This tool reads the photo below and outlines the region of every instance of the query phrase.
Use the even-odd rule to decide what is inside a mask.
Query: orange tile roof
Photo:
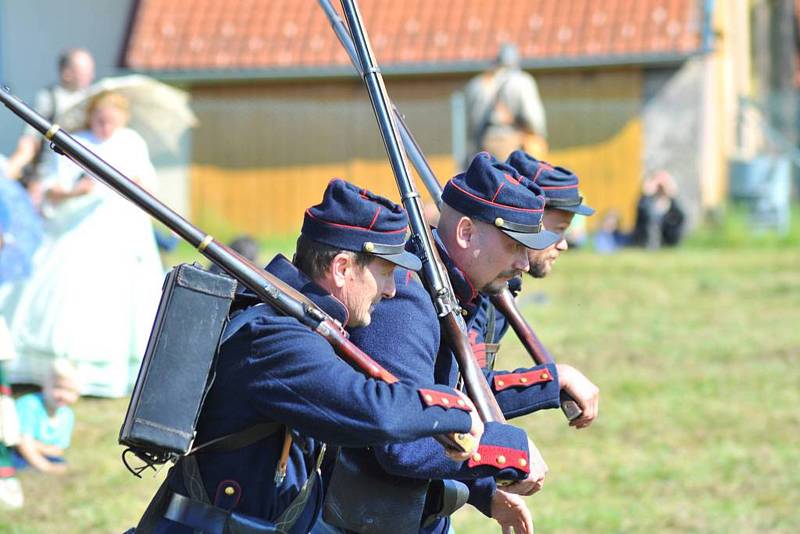
[[[515,42],[524,61],[601,57],[613,58],[634,56],[687,55],[701,47],[702,0],[359,0],[359,4],[375,52],[381,65],[472,64],[492,60],[502,42]],[[335,37],[322,10],[314,0],[138,0],[124,59],[125,66],[139,70],[248,70],[349,67],[349,61]],[[338,1],[331,0],[339,12]]]

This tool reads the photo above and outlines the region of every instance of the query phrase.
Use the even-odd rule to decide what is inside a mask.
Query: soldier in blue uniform
[[[543,227],[559,235],[557,241],[544,249],[527,251],[530,267],[527,273],[534,278],[543,278],[551,272],[554,263],[568,247],[565,234],[576,214],[587,216],[594,214],[594,209],[584,204],[579,192],[579,179],[575,174],[561,167],[554,167],[545,162],[537,160],[521,150],[515,150],[507,159],[506,164],[513,167],[520,175],[530,179],[531,183],[544,193],[546,204],[543,217]],[[473,328],[470,332],[472,347],[483,367],[493,368],[494,358],[500,341],[510,326],[506,318],[493,306],[488,298],[482,298],[475,313]],[[568,373],[569,392],[576,399],[583,410],[582,416],[572,421],[571,426],[583,428],[591,424],[597,415],[598,389],[578,371],[566,364],[559,364],[561,379]],[[515,295],[521,290],[522,280],[520,276],[509,281],[509,287]]]
[[[516,150],[509,156],[507,163],[542,189],[546,198],[546,206],[543,219],[544,228],[559,234],[558,241],[546,249],[528,252],[530,267],[528,274],[535,278],[542,278],[548,275],[560,254],[568,249],[565,235],[575,215],[590,216],[594,213],[594,209],[584,203],[579,191],[579,179],[573,172],[561,167],[554,167],[543,161],[539,161],[521,150]],[[569,423],[577,429],[587,427],[596,419],[598,412],[599,390],[581,373],[571,366],[559,364],[561,377],[569,373],[569,392],[582,409],[582,415]],[[498,342],[508,327],[507,320],[498,311],[496,325]],[[515,293],[521,288],[521,278],[517,278],[509,283]]]
[[[216,376],[202,410],[198,426],[199,453],[182,458],[168,476],[138,526],[139,532],[261,532],[308,533],[319,514],[324,490],[318,474],[327,443],[345,446],[375,446],[388,441],[406,441],[437,434],[470,432],[479,439],[484,429],[469,400],[456,391],[433,383],[432,376],[426,383],[385,383],[366,378],[338,357],[324,339],[293,318],[282,315],[269,305],[259,303],[251,292],[238,294],[216,365]],[[407,221],[403,209],[388,200],[338,179],[329,183],[321,203],[307,210],[293,263],[279,254],[266,269],[306,296],[347,327],[369,325],[374,306],[395,295],[394,272],[396,264],[412,271],[421,267],[418,258],[404,250]],[[471,453],[448,451],[449,457],[463,461]],[[508,429],[517,442],[525,440],[524,431]],[[525,478],[525,471],[506,473],[510,479]],[[440,445],[434,454],[446,458]],[[494,470],[484,470],[482,476],[494,474]]]
[[[463,311],[468,328],[472,327],[484,295],[501,290],[512,278],[528,270],[528,249],[546,249],[558,240],[558,235],[543,229],[541,224],[545,200],[537,186],[488,154],[482,153],[475,157],[466,172],[455,177],[444,187],[442,213],[434,237]],[[455,386],[458,370],[453,355],[442,343],[439,325],[428,293],[410,273],[397,272],[396,276],[397,294],[394,300],[383,302],[376,307],[371,326],[352,331],[353,341],[404,380],[419,383],[433,376],[438,383]],[[427,479],[468,479],[463,468],[441,460],[435,454],[435,441],[422,439],[411,443],[394,443],[366,451],[348,450],[342,453],[350,463],[355,463],[373,479],[381,473],[389,480],[404,477]],[[560,384],[556,365],[546,365],[514,371],[485,372],[505,417],[516,417],[539,409],[559,407]],[[493,443],[485,435],[476,455],[467,463],[467,468],[481,465],[510,466],[524,459],[533,474],[524,481],[507,487],[506,491],[527,495],[540,488],[546,467],[531,443],[531,458],[521,458],[515,448]],[[491,513],[494,479],[480,480],[481,491],[470,492],[470,501],[486,513]],[[424,532],[448,532],[449,517],[441,517],[426,525]],[[422,515],[439,512],[429,506]],[[443,500],[429,495],[429,504]]]
[[[543,250],[529,250],[528,255],[530,266],[528,274],[535,278],[542,278],[549,274],[555,261],[569,247],[564,236],[575,215],[591,216],[595,210],[584,204],[579,192],[579,181],[577,176],[563,167],[554,167],[517,149],[508,157],[506,163],[540,187],[547,199],[543,220],[545,228],[558,234],[560,239]],[[479,305],[471,332],[471,342],[476,355],[483,358],[484,365],[491,368],[494,364],[494,356],[499,347],[499,342],[509,327],[509,323],[500,311],[496,309],[488,298],[484,298]],[[598,413],[599,389],[579,371],[570,365],[561,363],[557,365],[561,381],[568,384],[568,391],[582,409],[582,415],[569,423],[577,429],[588,427],[596,418]],[[515,496],[502,491],[495,491],[493,495],[493,504],[497,512],[492,515],[504,526],[524,524],[531,525],[530,514],[524,502]],[[491,490],[491,481],[484,481],[473,484],[473,494],[482,490],[485,495]],[[521,288],[522,276],[509,281],[509,286],[515,295]]]

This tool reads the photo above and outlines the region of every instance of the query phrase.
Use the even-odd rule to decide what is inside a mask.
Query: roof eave
[[[126,71],[145,74],[166,82],[185,84],[208,82],[270,81],[353,78],[355,70],[347,65],[334,67],[306,67],[239,69],[140,69],[130,68]],[[687,52],[565,57],[530,59],[521,60],[521,68],[528,70],[550,70],[625,67],[658,67],[677,66],[692,57],[703,53],[702,48]],[[443,75],[472,74],[484,71],[492,66],[492,61],[472,61],[474,62],[390,64],[381,69],[385,76],[422,76],[434,74]]]

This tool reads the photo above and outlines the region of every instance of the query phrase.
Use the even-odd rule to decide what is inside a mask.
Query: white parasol
[[[68,108],[59,118],[65,124],[81,124],[85,122],[86,111],[89,103],[94,96],[104,91],[114,91],[126,97],[130,104],[130,121],[128,125],[145,139],[152,154],[165,151],[178,152],[181,138],[188,128],[196,126],[198,122],[188,103],[189,97],[188,93],[143,75],[128,75],[101,79],[86,90],[86,96],[77,103]]]

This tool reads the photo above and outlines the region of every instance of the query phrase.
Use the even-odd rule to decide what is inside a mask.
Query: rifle
[[[407,212],[412,235],[412,241],[422,262],[421,275],[425,286],[430,294],[442,324],[445,337],[457,360],[468,394],[473,401],[483,421],[505,422],[505,418],[472,352],[459,306],[442,261],[433,242],[432,234],[423,216],[421,199],[411,179],[399,133],[390,113],[390,100],[367,36],[355,0],[342,0],[342,5],[352,39],[352,46],[348,48],[348,53],[354,51],[357,58],[356,62],[364,80],[398,187],[403,205]],[[320,0],[321,5],[331,19],[332,8]],[[342,39],[341,31],[336,33]]]
[[[539,365],[555,363],[554,359],[539,339],[530,325],[522,314],[510,290],[506,287],[499,293],[490,297],[492,303],[506,318],[522,344],[535,364]],[[404,141],[406,148],[411,154],[410,158],[437,206],[441,207],[441,200],[442,188],[422,151],[396,107],[394,107],[396,119],[400,125],[400,131],[404,133]],[[576,401],[566,392],[562,390],[560,396],[561,408],[567,419],[571,421],[579,417],[582,411]]]
[[[189,222],[84,146],[59,126],[44,118],[11,93],[8,87],[4,86],[0,89],[0,101],[22,120],[44,135],[53,150],[66,157],[170,229],[194,247],[204,256],[220,267],[256,294],[262,301],[271,305],[284,314],[293,317],[328,341],[340,357],[370,377],[390,384],[398,382],[397,378],[348,340],[348,335],[343,326],[301,293],[221,243]],[[472,450],[474,438],[469,434],[457,434],[454,441],[445,435],[433,436],[444,445],[465,451]]]
[[[441,208],[441,199],[442,187],[439,182],[398,108],[389,99],[381,80],[377,85],[384,88],[381,96],[390,107],[394,118],[394,127],[402,140],[405,155],[409,158],[437,207]],[[538,365],[554,363],[554,359],[540,341],[530,325],[522,315],[510,290],[505,288],[502,292],[491,297],[492,304],[505,316],[533,361]],[[347,28],[331,5],[330,0],[319,0],[319,4],[325,12],[333,29],[360,76],[366,79],[363,59],[360,59]],[[580,416],[582,412],[579,406],[566,392],[561,391],[561,409],[570,422]],[[411,209],[406,205],[405,198],[403,202],[411,220]],[[377,69],[373,58],[370,64]],[[440,261],[434,246],[435,258]],[[347,17],[347,9],[342,1]],[[400,179],[395,171],[396,180]],[[376,109],[376,116],[381,120]],[[400,185],[402,196],[404,190]],[[385,127],[381,126],[382,134]],[[434,296],[434,302],[438,301]]]

